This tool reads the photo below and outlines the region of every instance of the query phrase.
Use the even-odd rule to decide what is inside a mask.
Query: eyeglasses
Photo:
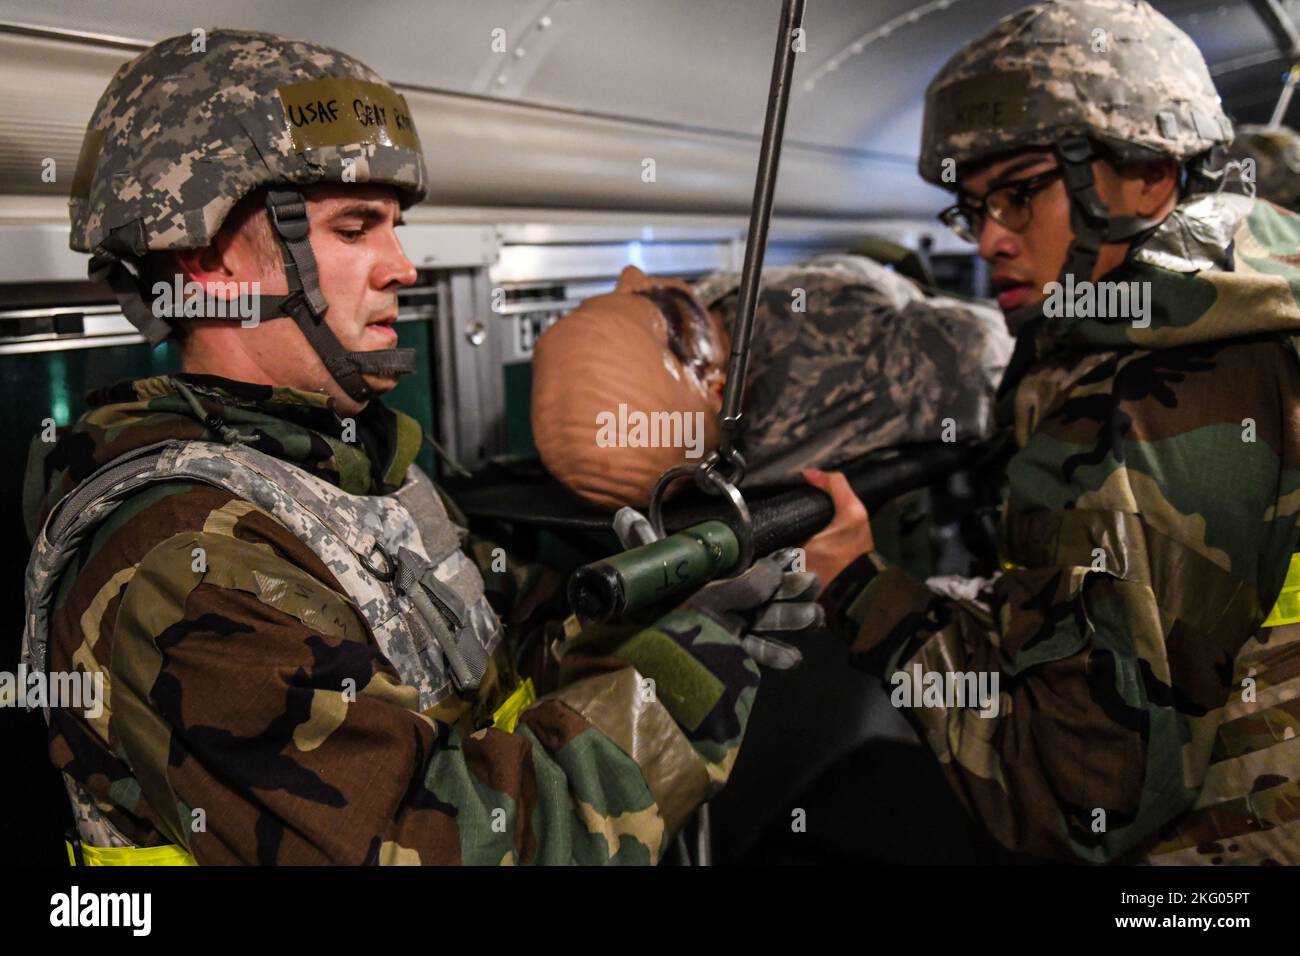
[[[972,201],[962,200],[939,213],[938,218],[964,240],[977,244],[987,218],[1014,232],[1022,232],[1032,220],[1032,204],[1034,197],[1056,179],[1063,176],[1063,169],[1057,167],[1042,173],[1006,184],[990,191],[982,200]]]

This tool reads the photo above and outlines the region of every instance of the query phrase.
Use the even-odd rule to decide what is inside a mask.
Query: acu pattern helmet
[[[960,167],[1017,149],[1052,146],[1071,137],[1093,137],[1126,161],[1167,157],[1183,162],[1231,141],[1233,134],[1204,60],[1191,38],[1143,0],[1048,0],[1012,14],[954,56],[927,87],[919,170],[925,180],[941,186],[945,158]]]
[[[130,321],[155,345],[172,333],[169,324],[145,306],[138,265],[148,253],[208,246],[237,202],[259,188],[267,188],[267,212],[284,251],[289,294],[259,297],[260,315],[293,317],[340,386],[358,401],[371,396],[361,374],[403,374],[414,370],[414,353],[408,349],[347,353],[324,322],[326,307],[308,237],[307,206],[299,187],[320,182],[389,184],[397,189],[403,209],[424,199],[428,187],[422,150],[405,99],[368,67],[345,54],[311,43],[244,31],[214,30],[164,39],[119,69],[101,97],[90,121],[72,189],[70,245],[92,255],[90,277],[109,281]]]
[[[1022,149],[1048,149],[1055,153],[1068,191],[1073,236],[1060,279],[1091,280],[1099,248],[1105,242],[1130,242],[1132,251],[1159,226],[1160,219],[1112,215],[1095,188],[1092,163],[1101,158],[1124,162],[1172,160],[1188,173],[1189,187],[1212,181],[1211,167],[1233,135],[1204,59],[1192,39],[1143,0],[1044,0],[1002,19],[987,33],[956,53],[927,87],[919,164],[920,176],[933,184],[955,189],[956,172]],[[1008,326],[1026,339],[1026,348],[1018,348],[1002,386],[1005,391],[1018,379],[1043,319],[1032,304],[1007,317]]]

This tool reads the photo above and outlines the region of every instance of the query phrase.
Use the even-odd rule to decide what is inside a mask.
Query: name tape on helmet
[[[940,140],[964,133],[996,129],[1004,125],[1022,122],[1028,110],[1029,73],[1021,71],[1009,71],[995,74],[971,77],[945,86],[935,91],[933,107],[937,112],[935,130]]]
[[[287,128],[298,152],[316,148],[367,143],[419,151],[420,145],[405,98],[387,85],[346,77],[327,77],[277,88],[284,110]]]

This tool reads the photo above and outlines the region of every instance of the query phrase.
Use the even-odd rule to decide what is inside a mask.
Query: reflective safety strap
[[[78,841],[75,846],[72,840],[65,840],[69,863],[74,866],[198,866],[196,859],[182,847],[174,845],[151,847],[97,847]]]
[[[502,704],[493,714],[493,726],[507,733],[513,733],[520,715],[523,711],[534,703],[537,699],[535,689],[531,678],[527,678],[520,685]]]
[[[1276,602],[1262,626],[1271,627],[1300,623],[1300,552],[1292,555],[1284,583]]]

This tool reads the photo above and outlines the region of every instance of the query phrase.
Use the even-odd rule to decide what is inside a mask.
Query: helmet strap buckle
[[[270,217],[278,235],[288,242],[300,242],[308,236],[309,226],[305,200],[298,191],[268,190],[266,204]]]

